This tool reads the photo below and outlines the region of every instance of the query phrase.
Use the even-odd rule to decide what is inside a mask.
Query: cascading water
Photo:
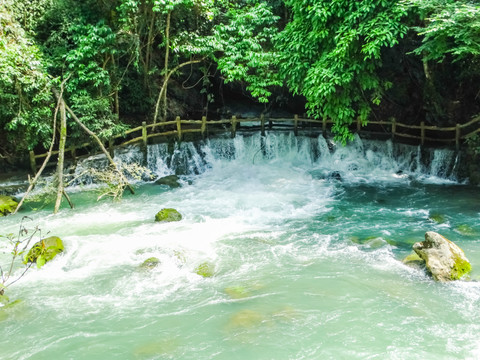
[[[51,215],[51,208],[25,212],[0,220],[2,233],[15,233],[22,216],[28,214],[30,224],[64,240],[66,252],[39,270],[33,269],[6,291],[10,298],[24,300],[14,307],[0,310],[1,359],[185,359],[476,359],[480,354],[479,330],[480,316],[480,285],[477,281],[435,284],[423,271],[406,267],[400,260],[411,251],[412,243],[422,240],[425,231],[435,230],[461,246],[475,269],[480,265],[479,239],[480,234],[478,189],[458,183],[456,153],[449,150],[430,151],[390,142],[356,140],[346,148],[323,138],[296,137],[289,132],[266,135],[238,136],[234,139],[211,139],[197,144],[183,143],[170,149],[166,144],[149,145],[145,164],[158,176],[179,174],[184,186],[174,189],[151,183],[137,184],[137,195],[126,195],[121,202],[94,202],[95,197],[82,190],[71,194],[78,208]],[[181,222],[163,224],[153,222],[155,212],[172,206],[184,215]],[[139,149],[115,153],[118,162],[145,161]],[[215,268],[213,277],[200,277],[196,269],[205,262]],[[156,256],[160,263],[153,269],[140,268],[143,260]],[[1,241],[1,265],[8,263],[9,243]],[[435,213],[441,215],[442,221],[433,221]]]

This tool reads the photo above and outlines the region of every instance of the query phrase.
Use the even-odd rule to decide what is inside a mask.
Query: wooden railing
[[[179,116],[173,121],[169,121],[148,125],[144,121],[141,126],[129,130],[110,139],[106,146],[113,157],[114,148],[139,143],[146,149],[149,139],[159,137],[169,137],[173,136],[180,142],[186,134],[197,133],[204,138],[211,133],[220,132],[230,132],[232,137],[236,137],[236,133],[242,123],[254,124],[242,129],[260,130],[261,134],[265,136],[266,126],[270,131],[274,127],[281,127],[285,130],[293,130],[294,134],[298,136],[298,130],[307,128],[311,129],[317,127],[325,134],[329,125],[333,124],[332,120],[324,119],[320,120],[308,118],[300,118],[297,114],[292,118],[268,118],[262,115],[258,118],[238,118],[233,115],[231,119],[209,120],[205,117],[200,120],[182,120]],[[357,132],[365,131],[374,126],[381,127],[383,133],[390,134],[392,139],[399,138],[418,140],[422,146],[427,142],[438,142],[454,144],[458,150],[463,140],[480,132],[480,126],[476,125],[480,120],[480,115],[465,123],[450,127],[427,126],[423,121],[418,125],[407,125],[394,120],[388,121],[369,121],[366,126],[362,126],[360,119],[352,125]],[[47,154],[36,154],[30,150],[30,163],[32,171],[36,172],[38,159],[46,158]],[[64,150],[70,153],[75,161],[77,150],[92,146],[92,142],[70,147]],[[443,135],[435,137],[427,136],[426,131],[440,133],[451,133],[451,137]],[[52,155],[58,154],[58,151],[53,151]]]

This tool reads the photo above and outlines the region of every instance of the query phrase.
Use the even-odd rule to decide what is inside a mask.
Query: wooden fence
[[[211,133],[230,132],[234,138],[239,128],[259,131],[264,137],[267,126],[270,131],[275,127],[293,131],[297,136],[299,129],[320,129],[324,135],[329,125],[333,124],[333,121],[325,119],[320,120],[308,118],[300,118],[297,114],[292,118],[268,118],[262,115],[258,118],[238,118],[234,115],[231,119],[209,120],[205,117],[200,120],[182,120],[179,116],[173,121],[169,121],[148,125],[144,121],[141,126],[129,130],[110,139],[106,146],[113,158],[114,148],[136,143],[140,143],[145,149],[150,139],[158,137],[172,137],[181,142],[185,135],[195,133],[203,138],[208,137]],[[368,130],[374,127],[381,128],[376,133],[382,132],[390,135],[392,139],[403,138],[417,140],[422,146],[427,142],[438,142],[455,145],[458,151],[463,140],[480,132],[480,127],[476,124],[480,122],[480,115],[467,123],[449,127],[428,126],[423,122],[418,125],[407,125],[394,120],[388,121],[369,121],[367,125],[362,127],[360,119],[351,126],[358,132],[373,132]],[[30,150],[30,164],[33,172],[36,173],[37,167],[37,159],[45,158],[48,153],[36,154]],[[70,153],[72,158],[76,159],[77,150],[84,148],[91,147],[91,142],[64,149],[66,153]],[[435,132],[437,137],[427,136],[427,131],[430,133]],[[242,123],[249,123],[249,127],[243,127]],[[52,155],[58,154],[58,151],[53,151]]]

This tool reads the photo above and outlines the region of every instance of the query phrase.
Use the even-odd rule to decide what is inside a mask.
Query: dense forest
[[[52,139],[57,100],[55,93],[61,91],[65,101],[86,126],[104,139],[145,121],[152,123],[176,116],[217,118],[228,114],[231,100],[261,104],[265,113],[274,109],[301,112],[317,118],[328,118],[334,121],[333,132],[345,143],[351,136],[348,126],[359,117],[365,125],[369,119],[397,119],[409,124],[447,125],[467,122],[480,111],[480,6],[477,1],[431,0],[408,0],[398,1],[248,0],[2,0],[0,8],[0,157],[24,154],[27,150],[48,148]],[[68,121],[68,143],[84,142],[86,135],[75,122]]]

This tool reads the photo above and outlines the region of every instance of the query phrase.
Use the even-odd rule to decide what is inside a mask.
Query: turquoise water
[[[417,148],[357,139],[348,148],[334,147],[323,139],[296,138],[291,134],[270,134],[263,140],[258,136],[214,140],[195,146],[185,143],[170,156],[163,144],[149,147],[149,167],[160,176],[184,170],[183,187],[175,189],[139,182],[136,196],[126,194],[121,202],[95,201],[95,193],[71,189],[77,209],[64,208],[57,216],[48,208],[0,219],[1,233],[15,232],[22,216],[29,215],[28,223],[64,240],[66,252],[39,270],[34,269],[6,291],[11,299],[23,299],[16,307],[0,310],[1,359],[402,359],[475,359],[480,357],[480,282],[434,283],[424,272],[404,266],[400,260],[411,252],[412,243],[422,240],[426,230],[439,232],[463,248],[473,267],[472,278],[480,278],[480,206],[478,188],[460,184],[455,179],[456,155],[449,150],[438,150],[424,155]],[[185,216],[180,223],[160,224],[153,221],[155,213],[165,207],[175,207]],[[215,265],[215,275],[207,279],[197,275],[195,269],[205,261]],[[159,267],[143,271],[139,265],[152,255],[160,259]],[[116,157],[125,161],[138,156],[133,149]],[[430,219],[441,214],[441,224]],[[3,254],[1,260],[4,265],[9,257]]]

